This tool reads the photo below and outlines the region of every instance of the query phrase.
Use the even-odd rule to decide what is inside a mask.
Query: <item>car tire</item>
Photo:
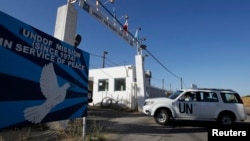
[[[170,118],[170,113],[164,109],[159,109],[161,110],[158,110],[155,114],[154,118],[156,122],[157,123],[161,125],[165,125],[169,122]]]
[[[234,123],[234,119],[232,115],[227,113],[224,113],[220,115],[217,120],[218,124],[222,126],[230,126]]]

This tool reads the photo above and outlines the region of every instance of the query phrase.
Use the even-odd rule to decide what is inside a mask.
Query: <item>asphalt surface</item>
[[[100,135],[104,137],[105,141],[208,141],[208,136],[207,127],[214,127],[216,126],[215,122],[209,122],[187,121],[180,121],[172,122],[167,126],[163,126],[159,125],[154,121],[153,117],[147,116],[142,113],[136,112],[125,112],[121,110],[105,109],[94,107],[90,107],[88,110],[88,116],[84,119],[87,119],[85,129],[86,131],[85,136],[89,137],[91,134],[95,134]],[[33,141],[83,141],[83,138],[79,137],[77,140],[70,134],[66,132],[63,134],[57,130],[49,130],[39,129],[44,126],[37,126],[39,127],[25,128],[13,130],[7,129],[0,130],[0,141],[24,140]],[[245,110],[247,110],[248,118],[245,122],[241,122],[237,123],[237,126],[243,129],[246,128],[250,128],[250,106]],[[82,121],[77,120],[79,121],[77,129],[82,129],[81,125]],[[55,129],[59,122],[55,122],[55,124],[52,124]],[[94,141],[97,138],[93,138]]]
[[[125,112],[114,110],[108,109],[90,108],[87,118],[87,122],[93,126],[94,124],[99,130],[99,134],[102,134],[107,141],[164,141],[168,140],[169,141],[208,141],[208,127],[216,127],[216,122],[208,122],[186,121],[182,121],[172,122],[167,126],[163,126],[156,124],[153,118],[145,115],[143,113],[135,112]],[[236,123],[240,127],[250,127],[250,108],[246,108],[248,115],[248,119],[244,122]],[[94,130],[87,127],[87,135]]]

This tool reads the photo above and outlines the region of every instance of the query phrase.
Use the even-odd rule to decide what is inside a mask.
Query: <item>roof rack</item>
[[[230,89],[216,88],[196,88],[194,89],[201,90],[210,90],[223,91],[231,91],[236,92],[234,90]]]

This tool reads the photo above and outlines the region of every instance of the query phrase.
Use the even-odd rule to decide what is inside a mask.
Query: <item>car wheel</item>
[[[170,116],[170,115],[166,110],[162,109],[160,110],[158,110],[155,115],[154,117],[156,122],[161,125],[165,125],[169,122]]]
[[[219,125],[225,126],[229,126],[233,124],[234,122],[233,116],[229,114],[223,114],[219,116],[218,121]]]

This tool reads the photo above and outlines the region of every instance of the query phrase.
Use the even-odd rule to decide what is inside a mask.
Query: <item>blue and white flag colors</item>
[[[21,126],[36,123],[42,123],[61,120],[78,118],[79,117],[85,117],[87,113],[88,97],[87,99],[88,89],[89,53],[83,51],[53,37],[0,11],[0,87],[1,91],[0,96],[0,128],[4,128],[16,126]]]

